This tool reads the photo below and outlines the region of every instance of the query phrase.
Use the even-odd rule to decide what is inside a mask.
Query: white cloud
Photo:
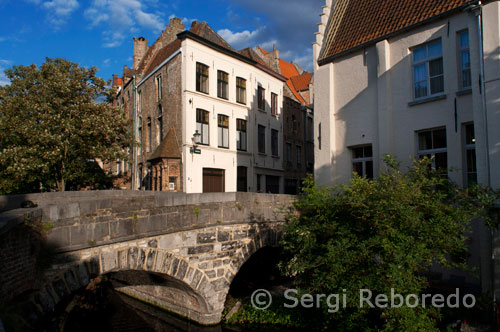
[[[126,37],[137,31],[137,28],[149,29],[156,33],[160,32],[164,26],[163,20],[159,14],[148,11],[147,2],[136,0],[93,0],[91,6],[85,10],[84,14],[86,18],[90,23],[91,28],[101,25],[105,25],[107,30],[103,32],[103,46],[110,48],[119,46]],[[154,2],[149,3],[154,4]]]
[[[254,13],[261,15],[263,21],[266,27],[265,32],[266,38],[260,41],[262,47],[268,50],[272,49],[273,39],[280,52],[280,57],[288,61],[295,61],[305,69],[311,71],[312,69],[312,43],[314,40],[314,34],[317,30],[317,25],[320,21],[319,14],[323,11],[321,7],[325,4],[325,0],[287,0],[285,6],[283,0],[232,0],[228,13],[237,12],[242,12],[232,9],[239,7]]]
[[[234,32],[228,29],[222,29],[217,32],[220,36],[226,40],[232,47],[238,50],[249,47],[254,47],[258,45],[270,45],[272,46],[275,41],[274,39],[270,39],[266,28],[259,28],[252,31],[246,30],[239,32]]]
[[[37,0],[28,0],[29,2],[40,5],[47,13],[47,18],[56,28],[66,23],[69,18],[74,11],[80,6],[77,0],[55,0],[44,2],[43,3]]]
[[[13,63],[11,61],[3,59],[0,59],[0,86],[10,85],[10,81],[5,74],[4,71],[6,69],[5,67],[9,66]]]

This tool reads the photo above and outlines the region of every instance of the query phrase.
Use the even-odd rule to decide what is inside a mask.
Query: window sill
[[[279,155],[271,155],[273,158],[278,159],[280,158]]]
[[[196,90],[196,92],[198,92],[208,95],[209,94],[208,90],[207,92],[199,90]]]
[[[217,96],[219,99],[227,100],[229,99],[221,96]]]
[[[419,99],[408,103],[408,106],[413,106],[430,102],[446,99],[447,98],[446,94],[442,94],[440,95],[432,96]]]
[[[258,112],[259,111],[263,113],[265,113],[267,112],[263,109],[258,108]]]
[[[235,101],[239,104],[246,105],[246,102],[239,101]]]
[[[461,90],[460,90],[456,92],[456,96],[460,96],[472,94],[472,88],[466,88]]]
[[[218,146],[218,148],[225,149],[229,149],[229,147],[222,146]]]
[[[247,150],[245,149],[237,149],[238,152],[247,152]]]
[[[265,156],[267,156],[267,154],[262,152],[258,152],[258,155]]]

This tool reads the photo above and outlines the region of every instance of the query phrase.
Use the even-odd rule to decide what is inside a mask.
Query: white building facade
[[[326,0],[313,49],[315,72],[315,180],[322,184],[329,185],[349,182],[353,172],[370,177],[376,177],[383,166],[383,156],[389,153],[402,162],[402,170],[412,164],[412,159],[424,156],[433,157],[433,165],[447,174],[450,179],[462,187],[477,183],[499,189],[500,182],[500,1],[412,1],[404,2],[388,0],[377,2],[378,8],[366,11],[372,16],[355,21],[347,15],[362,15],[362,7],[374,3],[369,1],[363,3],[347,0]],[[491,289],[491,263],[490,234],[484,230],[477,229],[473,249],[480,260],[482,290]],[[399,17],[391,16],[394,12],[398,12]],[[362,21],[363,27],[354,25]],[[354,3],[360,6],[353,10]]]
[[[283,193],[282,145],[283,133],[282,113],[283,97],[283,83],[286,79],[234,52],[227,51],[203,40],[191,33],[185,32],[178,37],[182,39],[182,65],[183,117],[182,152],[185,193],[197,193],[213,191],[224,191],[228,192],[241,191]],[[192,138],[196,131],[200,134],[199,142],[194,150]]]

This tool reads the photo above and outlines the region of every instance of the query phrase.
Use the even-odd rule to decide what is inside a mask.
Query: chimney
[[[143,37],[136,38],[134,37],[133,39],[134,43],[133,64],[133,69],[137,69],[141,61],[144,57],[148,49],[148,40]]]
[[[112,77],[113,77],[112,82],[112,87],[115,87],[119,85],[118,82],[118,76],[117,74],[113,74]]]
[[[279,55],[279,50],[277,50],[276,45],[277,44],[273,44],[273,48],[272,55],[273,53],[273,58],[276,60],[280,58]]]

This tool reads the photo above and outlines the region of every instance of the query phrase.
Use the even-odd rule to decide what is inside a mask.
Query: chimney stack
[[[143,37],[135,38],[136,37],[133,38],[134,44],[133,67],[133,69],[137,69],[141,61],[144,57],[148,49],[148,40]]]

